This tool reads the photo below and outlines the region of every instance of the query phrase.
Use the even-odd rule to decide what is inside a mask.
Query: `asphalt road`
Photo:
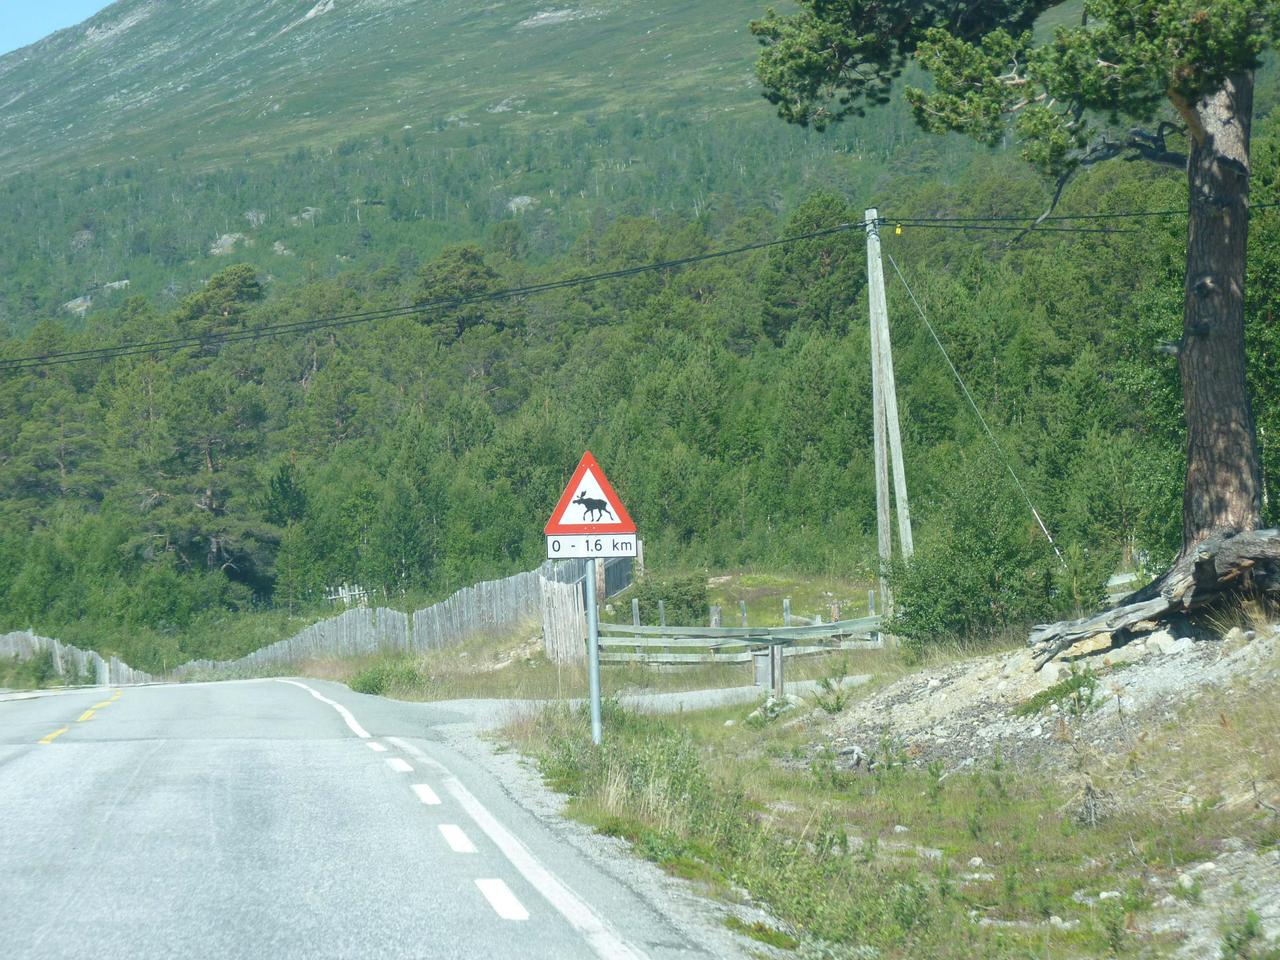
[[[353,957],[481,958],[485,960],[657,960],[712,956],[673,927],[645,896],[563,842],[549,826],[513,801],[489,772],[447,746],[431,728],[460,718],[446,710],[365,697],[324,681],[259,681],[111,688],[0,702],[0,951],[6,958]]]

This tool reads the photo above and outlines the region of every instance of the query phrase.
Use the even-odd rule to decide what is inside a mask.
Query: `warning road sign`
[[[553,559],[573,557],[627,557],[636,555],[636,526],[591,453],[586,452],[559,500],[544,531],[547,536],[548,556]]]

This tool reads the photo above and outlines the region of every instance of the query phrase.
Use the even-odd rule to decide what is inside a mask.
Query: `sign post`
[[[602,741],[597,580],[598,558],[637,557],[636,526],[589,450],[584,455],[559,500],[545,528],[548,556],[552,560],[577,557],[588,559],[585,592],[588,632],[588,656],[589,690],[593,743],[599,745]]]

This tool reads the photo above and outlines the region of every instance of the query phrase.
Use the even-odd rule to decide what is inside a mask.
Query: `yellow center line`
[[[79,717],[77,722],[84,722],[90,719],[94,716],[95,710],[91,708],[87,710]]]
[[[63,727],[45,736],[39,742],[42,744],[49,744],[60,735],[68,731],[69,727]]]
[[[110,699],[112,701],[118,700],[121,696],[122,692],[123,691],[117,690]]]
[[[100,710],[111,704],[112,701],[108,700],[94,705],[93,710]]]

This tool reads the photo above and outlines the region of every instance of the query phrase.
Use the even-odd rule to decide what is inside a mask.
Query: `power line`
[[[894,224],[898,226],[922,229],[936,229],[968,231],[1025,232],[1033,228],[1033,224],[1028,223],[1020,226],[974,222],[970,223],[901,219],[887,219],[881,218],[881,225]],[[1107,234],[1130,234],[1143,232],[1137,228],[1077,227],[1048,226],[1050,227],[1034,227],[1036,233]]]
[[[176,351],[337,328],[478,303],[495,302],[666,270],[863,228],[864,220],[731,248],[588,275],[583,275],[462,297],[444,298],[413,305],[281,323],[212,335],[192,335],[122,343],[111,346],[0,359],[0,371],[13,370]],[[931,229],[1022,232],[1044,221],[1066,222],[1186,216],[1187,210],[1158,210],[1083,214],[1066,214],[1040,218],[1035,215],[997,215],[981,217],[880,217],[877,223]],[[1035,226],[1036,232],[1091,234],[1134,233],[1138,229],[1076,226]],[[1252,210],[1280,207],[1279,201],[1251,205]]]
[[[995,215],[970,217],[956,216],[950,217],[922,216],[882,217],[880,222],[907,225],[941,224],[948,223],[1025,223],[1064,221],[1162,218],[1187,216],[1188,209],[1176,209],[1074,214],[1058,214],[1043,216],[1037,214],[1015,215]],[[1250,211],[1280,207],[1280,201],[1250,203]]]
[[[1014,470],[1010,459],[990,428],[966,384],[898,265],[891,254],[886,251],[886,255],[916,308],[921,318],[941,353],[988,438],[1003,462],[1005,467],[1028,506],[1033,516],[1062,565],[1067,566],[1064,558],[1022,482]]]
[[[213,335],[198,335],[129,342],[106,347],[34,355],[0,360],[0,370],[14,370],[145,354],[168,352],[197,347],[204,348],[243,341],[336,328],[397,317],[412,316],[440,309],[486,302],[494,302],[671,269],[810,239],[814,239],[865,227],[865,221],[843,223],[830,227],[766,241],[760,241],[731,248],[593,274],[568,278],[460,297],[443,298],[415,305],[276,324]]]

